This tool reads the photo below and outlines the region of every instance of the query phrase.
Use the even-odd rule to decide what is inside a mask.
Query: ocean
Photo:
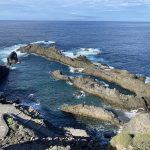
[[[6,61],[6,57],[13,51],[24,45],[34,42],[48,47],[50,43],[55,42],[57,47],[66,55],[72,57],[81,55],[85,55],[92,61],[96,63],[99,62],[103,63],[115,68],[125,69],[133,73],[146,76],[146,82],[150,81],[150,27],[150,23],[146,22],[93,22],[87,21],[83,22],[77,21],[0,21],[0,64],[4,64]],[[12,67],[9,76],[0,85],[0,91],[6,93],[9,98],[16,99],[20,99],[23,104],[27,105],[31,105],[42,113],[43,116],[56,126],[67,127],[75,127],[86,128],[95,136],[100,137],[103,131],[111,131],[115,129],[115,127],[108,123],[101,122],[78,118],[74,118],[61,112],[60,109],[62,105],[84,104],[107,108],[111,107],[105,103],[98,97],[83,93],[81,97],[75,96],[80,90],[64,81],[57,81],[52,78],[50,74],[51,71],[59,69],[66,73],[80,76],[83,74],[77,73],[72,73],[74,72],[73,68],[68,67],[57,62],[33,55],[22,54],[18,52],[19,58],[22,62]],[[116,85],[109,85],[113,87]]]

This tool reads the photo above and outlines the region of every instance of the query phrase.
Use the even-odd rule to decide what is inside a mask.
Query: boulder
[[[18,61],[17,53],[15,51],[11,52],[11,53],[7,58],[7,65],[9,65],[9,66],[13,64],[16,64]]]

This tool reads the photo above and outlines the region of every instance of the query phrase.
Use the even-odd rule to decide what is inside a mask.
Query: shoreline
[[[90,78],[82,78],[74,77],[74,78],[64,75],[59,72],[54,72],[52,73],[54,77],[63,80],[67,81],[71,81],[74,85],[83,90],[87,92],[108,100],[112,101],[112,107],[120,103],[119,108],[130,108],[131,110],[143,107],[145,111],[141,111],[140,114],[148,112],[149,114],[150,102],[150,92],[147,88],[150,86],[149,82],[148,84],[144,83],[145,79],[144,77],[137,77],[136,75],[132,74],[125,70],[113,69],[107,66],[100,64],[94,64],[84,56],[80,56],[76,58],[70,58],[65,56],[58,50],[54,48],[43,48],[34,44],[30,44],[26,46],[18,49],[18,51],[29,53],[33,53],[64,64],[70,66],[77,68],[83,68],[80,72],[88,75],[92,75],[106,80],[117,84],[119,83],[123,88],[125,87],[135,93],[135,98],[132,94],[131,96],[122,94],[118,91],[113,93],[114,89],[110,89],[100,84],[95,80]],[[9,132],[11,127],[9,123],[10,120],[14,122],[14,121],[18,120],[19,123],[24,122],[23,126],[27,126],[28,128],[32,128],[32,130],[38,132],[40,136],[44,135],[47,137],[51,137],[55,136],[60,139],[62,137],[58,134],[57,136],[56,130],[64,133],[66,129],[62,129],[56,128],[52,125],[48,126],[47,121],[40,117],[38,112],[32,108],[18,105],[16,104],[11,105],[7,104],[3,104],[4,110],[1,110],[1,121],[4,123],[3,117],[6,121],[8,128],[4,125],[3,126],[6,130],[7,134],[2,134],[4,138],[9,138],[9,134],[7,130],[9,128]],[[100,120],[109,121],[112,123],[114,122],[118,124],[119,121],[112,112],[107,112],[106,110],[97,108],[92,106],[76,105],[78,106],[71,106],[63,107],[62,110],[63,112],[75,114],[83,116],[88,116],[92,118],[97,116],[92,113],[100,112],[101,115],[96,119],[100,118]],[[89,139],[91,140],[87,134],[85,129],[83,132],[79,129],[71,129],[70,134],[76,133],[78,130],[82,133],[81,136],[86,135],[87,139],[86,144],[87,144]],[[90,143],[90,146],[96,145],[97,148],[100,148],[102,145],[97,144],[97,141],[93,141],[93,144]],[[78,137],[80,135],[78,132],[77,135],[78,139],[76,140],[72,134],[74,141],[83,139]],[[6,118],[2,115],[5,113],[9,114]],[[66,134],[63,138],[69,138]],[[72,110],[76,107],[78,111]],[[15,114],[9,116],[10,112]],[[132,102],[135,105],[130,106]],[[131,84],[134,84],[134,86],[130,87]],[[30,138],[28,141],[32,141]],[[134,89],[135,85],[137,87]],[[72,145],[67,145],[68,147]],[[109,93],[107,96],[107,92]],[[14,131],[17,132],[18,130]]]

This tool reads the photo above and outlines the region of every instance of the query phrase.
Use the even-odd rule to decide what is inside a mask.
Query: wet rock
[[[10,65],[18,63],[18,59],[17,54],[14,50],[7,58],[7,65],[12,66]]]

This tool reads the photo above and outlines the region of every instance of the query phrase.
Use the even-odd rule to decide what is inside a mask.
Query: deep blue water
[[[19,47],[19,44],[27,44],[33,42],[46,40],[49,41],[55,41],[58,48],[64,51],[78,53],[82,52],[82,48],[93,48],[90,50],[99,50],[101,54],[93,53],[87,55],[92,61],[105,63],[116,68],[126,69],[137,74],[142,74],[146,76],[150,76],[150,27],[150,23],[126,22],[59,22],[37,21],[33,22],[29,21],[0,21],[0,63],[2,64],[9,53]],[[59,111],[61,106],[65,104],[74,104],[85,103],[89,105],[103,106],[108,105],[103,103],[99,98],[86,94],[86,96],[78,99],[73,94],[79,90],[63,81],[54,81],[49,72],[58,69],[60,69],[68,74],[71,74],[69,68],[59,63],[47,60],[38,56],[31,55],[27,56],[23,54],[20,58],[22,63],[15,66],[16,68],[12,69],[8,77],[0,86],[0,90],[5,92],[12,98],[17,98],[21,99],[23,103],[31,104],[38,108],[44,109],[46,114],[45,116],[54,124],[62,126],[74,126],[76,121],[69,116],[67,116]],[[103,127],[103,123],[91,123],[79,120],[76,122],[82,122],[89,126],[98,130],[105,128],[109,130],[113,126],[106,124]],[[34,94],[32,99],[30,94]],[[36,105],[37,103],[41,105]]]

